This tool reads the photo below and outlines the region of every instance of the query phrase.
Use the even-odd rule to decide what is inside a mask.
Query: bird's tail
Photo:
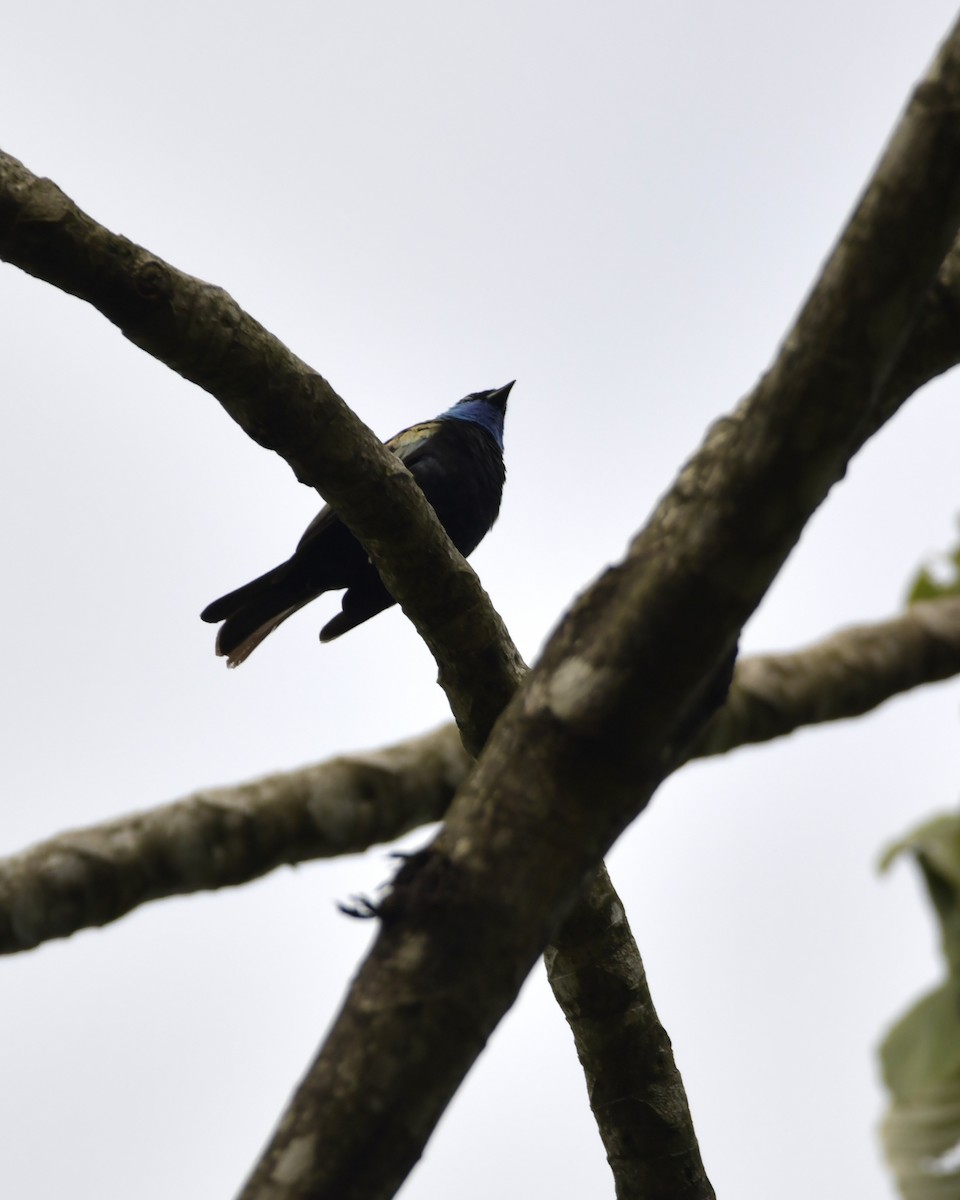
[[[201,612],[201,619],[209,623],[224,621],[217,635],[216,654],[227,658],[228,666],[235,667],[244,661],[260,643],[284,621],[316,596],[318,591],[313,590],[306,594],[291,583],[290,563],[284,563],[252,581],[212,602]]]

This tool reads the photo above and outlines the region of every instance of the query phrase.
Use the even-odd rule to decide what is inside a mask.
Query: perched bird
[[[361,545],[328,505],[308,526],[290,559],[256,579],[210,603],[200,615],[205,622],[223,622],[216,641],[216,653],[227,658],[229,667],[237,666],[283,621],[324,592],[346,588],[340,612],[320,630],[320,641],[328,642],[395,603]],[[497,518],[505,476],[503,457],[504,415],[513,381],[502,387],[470,394],[435,419],[408,427],[385,443],[409,469],[456,547],[465,557],[475,549]]]

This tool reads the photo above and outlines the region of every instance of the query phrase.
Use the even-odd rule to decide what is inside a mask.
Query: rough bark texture
[[[603,866],[584,889],[576,907],[544,953],[550,983],[572,1031],[587,1081],[590,1103],[615,1177],[617,1200],[713,1200],[715,1194],[703,1166],[682,1081],[674,1059],[670,1039],[657,1017],[641,960],[622,906]]]
[[[952,598],[915,604],[901,615],[887,621],[846,629],[796,653],[760,655],[740,660],[728,702],[704,730],[693,751],[694,758],[722,754],[737,746],[760,743],[786,735],[802,727],[860,716],[889,699],[921,685],[947,679],[960,672],[960,599]]]
[[[385,750],[343,757],[234,786],[205,789],[175,803],[86,829],[67,832],[0,863],[0,954],[29,949],[51,938],[67,936],[81,928],[106,924],[141,904],[158,898],[244,883],[279,866],[359,851],[441,817],[469,764],[455,726],[450,726]]]
[[[875,412],[869,424],[870,432],[882,425],[903,402],[923,385],[960,362],[960,243],[955,242],[944,260],[936,281],[923,300],[916,323],[906,342],[889,380],[881,392]]]

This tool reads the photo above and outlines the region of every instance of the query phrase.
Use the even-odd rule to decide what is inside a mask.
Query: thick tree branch
[[[717,425],[621,563],[580,598],[496,727],[430,849],[404,867],[382,912],[383,927],[326,1041],[243,1194],[246,1199],[391,1197],[421,1152],[433,1126],[593,867],[679,759],[714,675],[810,517],[870,430],[880,397],[925,295],[960,226],[960,28],[953,31],[901,122],[868,189],[770,373],[731,419]]]
[[[111,232],[80,210],[52,181],[34,176],[13,157],[0,152],[0,258],[92,304],[138,346],[216,397],[232,418],[258,443],[281,454],[301,481],[317,489],[364,544],[389,588],[426,641],[438,663],[440,679],[469,748],[478,749],[522,676],[524,665],[472,569],[453,547],[409,472],[338,397],[328,383],[236,304],[225,291],[183,273],[126,239]]]
[[[571,1026],[586,1079],[591,1106],[613,1171],[618,1200],[713,1200],[714,1192],[703,1167],[683,1083],[674,1061],[670,1040],[655,1011],[638,949],[605,868],[601,867],[581,894],[544,953],[553,993]],[[801,714],[806,724],[860,713],[879,703],[878,683],[889,697],[891,682],[900,690],[915,686],[921,677],[960,667],[960,600],[922,606],[895,622],[845,631],[799,655],[757,657],[741,663],[728,702],[708,727],[693,753],[718,753],[736,732],[762,740],[790,731]],[[788,696],[795,701],[789,722],[784,701]],[[900,653],[890,654],[891,633]],[[760,717],[751,729],[750,714]]]
[[[241,784],[202,790],[177,802],[55,837],[0,862],[0,954],[29,950],[42,942],[113,921],[149,900],[243,884],[280,866],[360,851],[442,818],[472,764],[453,725],[381,750],[338,758]],[[693,750],[693,758],[714,755],[786,735],[801,727],[859,716],[909,689],[960,675],[960,598],[921,603],[889,621],[847,629],[797,653],[753,656],[739,661],[727,703],[712,719]]]

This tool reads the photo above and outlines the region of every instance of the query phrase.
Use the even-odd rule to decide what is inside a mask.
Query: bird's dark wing
[[[326,531],[330,529],[335,523],[339,523],[339,519],[333,509],[329,506],[325,506],[307,526],[297,545],[296,553],[300,552],[307,545],[320,540]]]
[[[404,460],[455,546],[465,557],[473,551],[494,523],[498,514],[505,475],[502,457],[493,441],[483,429],[464,421],[437,421],[435,431],[412,448]]]

